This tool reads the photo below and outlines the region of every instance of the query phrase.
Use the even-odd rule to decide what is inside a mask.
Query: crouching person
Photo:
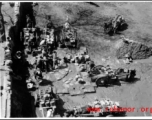
[[[78,83],[82,84],[85,83],[84,79],[82,77],[81,73],[77,73],[76,77],[75,75],[75,80],[79,82]]]
[[[39,69],[38,67],[34,73],[35,78],[38,83],[41,83],[43,79],[42,70],[41,72],[40,67]]]
[[[88,61],[87,64],[87,70],[89,73],[94,66],[95,68],[95,64],[94,61]]]
[[[83,64],[82,63],[79,67],[79,71],[82,72],[86,71],[86,66]]]

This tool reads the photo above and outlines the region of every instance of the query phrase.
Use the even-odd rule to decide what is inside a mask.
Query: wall
[[[31,4],[33,3],[27,3],[21,2],[19,5],[19,10],[17,7],[16,10],[18,9],[19,11],[19,15],[15,14],[15,16],[14,16],[16,21],[15,24],[16,25],[12,27],[13,37],[14,46],[12,56],[13,63],[12,68],[14,73],[12,76],[12,87],[11,104],[11,117],[32,117],[36,117],[35,112],[34,103],[34,99],[28,91],[26,86],[26,82],[25,81],[27,76],[25,75],[29,75],[29,72],[27,67],[25,63],[26,63],[26,58],[24,58],[24,49],[23,42],[21,38],[20,34],[22,30],[26,25],[26,14],[30,14],[32,17],[32,8]],[[19,63],[14,59],[14,55],[17,50],[21,50],[23,53],[23,63]]]

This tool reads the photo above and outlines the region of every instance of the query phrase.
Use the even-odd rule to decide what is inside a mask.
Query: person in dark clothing
[[[1,90],[0,95],[1,97],[3,94],[3,92],[1,92],[5,89],[4,88],[3,86],[0,86],[0,92]]]
[[[47,73],[49,71],[48,64],[48,56],[47,55],[43,57],[43,67],[44,69],[43,70]]]
[[[53,58],[52,54],[48,54],[47,59],[47,71],[52,71],[53,69]]]
[[[53,21],[49,21],[48,25],[47,23],[47,28],[50,29],[54,29],[55,27],[52,22]]]
[[[36,39],[33,33],[31,33],[30,36],[30,38],[28,42],[29,42],[29,47],[31,54],[33,51],[35,47],[36,49]]]
[[[41,83],[43,79],[42,70],[41,72],[40,68],[37,68],[35,72],[34,73],[35,78],[37,81],[37,82]]]
[[[40,68],[41,71],[42,69],[42,64],[43,60],[42,62],[43,57],[41,56],[37,58],[36,56],[35,64],[34,62],[36,68]]]
[[[88,72],[92,71],[91,70],[95,65],[94,61],[89,61],[87,62],[88,68]]]
[[[58,66],[58,63],[57,52],[55,51],[53,51],[53,67],[54,71]]]
[[[32,26],[32,21],[29,14],[27,15],[26,16],[26,20],[27,28],[31,28]]]
[[[4,47],[4,50],[7,46],[11,51],[12,45],[13,45],[10,37],[7,37],[7,39],[6,43]]]

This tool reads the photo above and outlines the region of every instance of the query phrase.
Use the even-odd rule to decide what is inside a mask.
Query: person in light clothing
[[[55,51],[53,51],[53,66],[52,66],[54,70],[58,68],[58,63],[57,52]]]
[[[100,102],[101,106],[104,106],[105,104],[105,103],[102,99]]]
[[[85,62],[90,61],[90,57],[87,53],[87,55],[85,55]]]
[[[119,102],[115,102],[114,104],[118,107],[120,106]]]
[[[37,81],[37,82],[41,83],[43,78],[42,72],[39,67],[38,67],[34,73],[35,78]]]
[[[100,101],[96,98],[95,97],[94,106],[96,108],[100,108],[101,106]]]
[[[108,106],[109,104],[109,100],[105,100],[105,105]]]
[[[80,74],[79,72],[75,77],[75,80],[81,83],[81,82],[85,82],[84,81],[81,75]]]
[[[34,83],[27,83],[27,87],[28,89],[32,89],[34,87],[33,84]]]
[[[5,54],[4,59],[3,66],[5,66],[5,62],[8,60],[11,60],[11,49],[10,51],[9,47],[5,47],[4,50]]]
[[[50,109],[48,109],[46,117],[49,118],[49,117],[53,117],[53,111],[50,107]]]

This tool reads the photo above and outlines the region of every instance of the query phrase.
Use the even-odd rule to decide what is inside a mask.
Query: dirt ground
[[[85,45],[89,49],[89,53],[92,60],[94,60],[96,64],[110,64],[114,67],[119,67],[119,66],[127,68],[129,67],[137,69],[137,81],[131,84],[123,82],[121,86],[105,87],[98,88],[96,94],[88,94],[83,98],[80,96],[74,97],[70,97],[70,99],[76,102],[81,102],[85,99],[89,99],[91,100],[96,96],[100,98],[106,97],[112,99],[110,100],[119,101],[123,107],[128,107],[135,108],[135,112],[127,112],[127,116],[152,116],[152,93],[151,89],[152,84],[151,80],[152,76],[151,71],[152,73],[152,58],[147,59],[143,60],[134,61],[133,64],[129,65],[128,66],[124,65],[122,61],[118,61],[115,57],[115,53],[116,49],[115,46],[121,35],[134,40],[139,41],[151,46],[152,40],[152,34],[151,36],[152,28],[152,11],[151,2],[120,2],[122,3],[116,2],[98,2],[94,3],[99,7],[86,3],[75,3],[71,2],[63,3],[43,3],[39,3],[39,6],[36,6],[35,9],[37,12],[36,18],[37,22],[37,26],[44,27],[46,22],[43,16],[44,13],[52,16],[52,20],[55,25],[60,25],[64,23],[67,15],[68,15],[73,26],[75,26],[78,30],[79,37],[80,43]],[[103,23],[108,20],[109,17],[113,17],[117,14],[123,15],[129,26],[126,30],[116,35],[111,37],[103,33]],[[101,58],[111,56],[111,59],[106,61],[106,63],[101,61],[103,59]],[[141,112],[142,107],[150,109],[146,112]],[[10,18],[4,16],[4,18],[6,21]],[[151,113],[149,112],[151,107]]]
[[[123,35],[128,38],[138,41],[142,42],[145,44],[151,45],[151,41],[152,35],[151,36],[152,26],[151,28],[152,23],[151,18],[152,20],[152,16],[151,14],[152,10],[151,3],[142,2],[137,3],[129,2],[125,3],[125,2],[121,3],[115,2],[116,3],[108,2],[105,3],[100,2],[96,3],[99,7],[94,6],[87,3],[51,3],[46,5],[45,3],[39,5],[42,11],[43,7],[45,6],[44,12],[53,16],[52,21],[57,24],[63,23],[67,15],[68,15],[73,24],[78,30],[79,38],[84,45],[89,49],[89,53],[92,59],[98,64],[110,64],[114,67],[122,66],[124,67],[131,67],[137,69],[137,81],[133,83],[129,84],[130,83],[124,83],[120,86],[115,86],[106,88],[104,87],[98,88],[96,94],[86,94],[86,98],[82,98],[82,96],[70,97],[72,100],[81,102],[85,99],[89,98],[91,99],[96,96],[102,98],[107,97],[115,101],[119,101],[123,107],[128,107],[135,108],[135,112],[127,112],[127,116],[151,116],[150,110],[152,103],[151,101],[152,99],[151,84],[152,86],[151,77],[151,66],[152,64],[151,59],[145,60],[134,61],[134,63],[128,66],[125,66],[121,61],[119,64],[114,55],[115,53],[115,46],[121,35]],[[103,30],[103,24],[109,17],[113,17],[117,14],[123,15],[128,24],[128,29],[117,35],[111,37],[104,35]],[[109,55],[111,59],[105,63],[102,62],[102,57],[108,57]],[[150,109],[146,112],[140,112],[142,107],[146,108],[147,107]],[[39,22],[39,18],[37,18],[38,24],[42,24],[42,22]],[[37,13],[41,14],[40,12]]]
[[[127,66],[124,65],[122,61],[121,60],[119,64],[115,62],[115,64],[115,65],[126,68],[133,68],[137,70],[136,81],[135,81],[132,83],[121,82],[121,86],[115,86],[115,85],[111,87],[102,87],[95,89],[97,90],[96,93],[87,94],[73,97],[69,96],[64,96],[66,97],[73,101],[76,105],[79,103],[84,103],[85,100],[86,102],[87,103],[93,101],[95,97],[99,98],[109,98],[114,101],[119,101],[123,108],[135,108],[134,112],[127,112],[127,116],[151,116],[150,110],[151,108],[151,94],[152,96],[151,88],[152,82],[150,81],[151,75],[151,67],[152,65],[151,60],[152,58],[151,58],[147,60],[142,60],[136,61],[132,64]],[[141,112],[141,109],[142,107],[146,108],[146,107],[150,109],[146,112]],[[114,61],[112,61],[113,62],[114,64]],[[103,64],[104,66],[104,61]]]

